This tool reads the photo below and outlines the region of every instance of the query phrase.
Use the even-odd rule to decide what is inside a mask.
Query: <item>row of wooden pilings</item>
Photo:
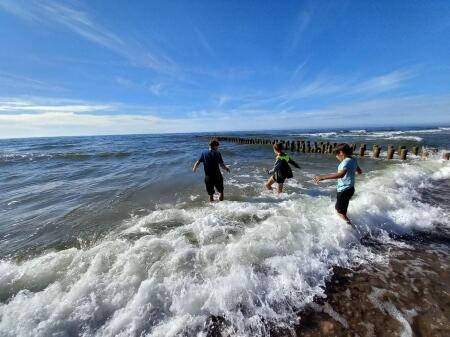
[[[295,151],[305,153],[311,153],[332,154],[338,143],[333,143],[321,141],[295,140],[288,141],[277,139],[247,138],[237,137],[229,137],[219,136],[214,138],[220,141],[234,142],[241,144],[248,144],[271,145],[278,143],[283,143],[285,150]],[[396,149],[393,145],[388,145],[386,157],[389,160],[394,158],[395,152],[401,160],[406,160],[409,152],[406,146],[400,146]],[[372,149],[372,158],[379,158],[382,150],[382,146],[375,144]],[[367,149],[367,144],[361,144],[358,150],[359,157],[364,157]],[[419,147],[413,146],[410,151],[415,156],[419,156]],[[357,144],[349,144],[353,151],[355,154],[357,150]],[[450,153],[445,153],[442,157],[448,161],[450,158]]]

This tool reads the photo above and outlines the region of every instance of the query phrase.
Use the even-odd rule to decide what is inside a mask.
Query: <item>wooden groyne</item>
[[[223,136],[218,136],[212,137],[220,141],[228,142],[232,142],[240,144],[259,145],[265,145],[270,146],[277,143],[282,143],[286,151],[305,153],[328,154],[333,154],[338,143],[334,142],[302,140],[289,140],[260,138],[250,138]],[[384,149],[386,152],[386,160],[393,160],[395,155],[401,160],[406,160],[410,154],[416,156],[426,157],[433,153],[438,153],[437,149],[419,148],[418,146],[414,146],[408,149],[406,146],[400,146],[396,149],[393,145],[388,145],[385,149],[380,145],[376,144],[372,146],[371,158],[379,159]],[[354,154],[356,154],[360,157],[366,157],[367,148],[367,144],[364,143],[360,144],[350,144]],[[450,153],[443,153],[443,159],[448,160],[450,159]]]

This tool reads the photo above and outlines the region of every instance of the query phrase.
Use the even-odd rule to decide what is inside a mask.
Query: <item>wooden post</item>
[[[306,152],[306,145],[305,141],[301,141],[301,152],[304,153]]]
[[[402,160],[406,160],[408,150],[406,148],[402,148],[400,154],[400,159]]]
[[[327,145],[326,144],[322,144],[322,150],[321,148],[322,152],[320,153],[325,154],[326,152]]]
[[[311,152],[311,146],[310,141],[307,141],[306,146],[306,152],[309,153]]]
[[[373,147],[373,158],[379,158],[381,150],[381,146],[375,145]]]
[[[301,148],[301,145],[299,144],[301,144],[299,140],[297,141],[296,142],[296,151],[299,152],[300,152]]]
[[[365,151],[366,149],[364,145],[365,145],[365,144],[361,146],[359,152],[359,157],[364,157]]]
[[[412,153],[416,156],[417,156],[419,151],[418,147],[414,146],[413,148],[412,146]]]
[[[387,152],[387,159],[389,160],[393,159],[394,153],[395,151],[393,146],[391,145],[389,145]]]
[[[444,153],[443,155],[443,159],[446,160],[450,160],[450,153]]]
[[[330,144],[329,143],[327,151],[330,155],[333,151],[333,146],[334,145]]]
[[[291,151],[295,151],[295,141],[291,141],[291,145],[290,149]]]

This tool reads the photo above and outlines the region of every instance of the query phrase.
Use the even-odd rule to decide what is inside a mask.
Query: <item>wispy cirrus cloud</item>
[[[39,114],[44,112],[55,113],[89,113],[87,112],[93,113],[103,111],[107,111],[112,112],[117,110],[117,104],[103,104],[81,101],[82,100],[59,99],[52,98],[18,97],[20,98],[12,97],[5,97],[0,99],[0,113],[11,115],[25,113]]]
[[[326,97],[328,98],[351,97],[360,97],[377,95],[392,92],[401,88],[406,83],[416,75],[416,71],[409,69],[399,69],[379,75],[372,76],[367,79],[348,76],[333,76],[325,74],[320,74],[311,80],[307,81],[303,81],[299,84],[273,90],[270,92],[261,92],[253,94],[243,95],[237,95],[223,94],[219,97],[226,97],[226,100],[222,101],[221,105],[232,102],[239,103],[242,108],[251,108],[273,106],[280,108],[290,104],[294,104],[310,98]]]
[[[342,77],[343,76],[332,76],[320,75],[315,79],[289,91],[284,95],[280,95],[280,98],[285,98],[287,102],[310,97],[336,95],[353,95],[366,94],[371,95],[392,91],[400,88],[403,84],[416,75],[414,71],[410,69],[399,69],[384,74],[373,76],[367,79]]]
[[[352,89],[352,93],[378,93],[396,89],[400,87],[403,83],[414,77],[417,74],[411,69],[399,69],[388,73],[373,77],[365,81],[355,84]]]
[[[149,68],[157,72],[168,74],[174,73],[177,69],[176,63],[167,56],[160,50],[157,51],[144,49],[137,43],[126,40],[105,27],[96,22],[93,16],[86,11],[56,1],[46,0],[41,1],[33,0],[29,1],[17,0],[1,0],[0,7],[12,14],[24,20],[41,24],[56,24],[64,27],[85,39],[103,47],[126,59],[134,65]]]
[[[194,30],[200,44],[207,53],[211,55],[215,55],[214,50],[212,46],[206,36],[200,29],[196,28]]]
[[[308,9],[303,9],[298,12],[297,17],[295,22],[294,33],[292,40],[292,48],[296,48],[300,43],[307,29],[310,25],[312,21],[315,11],[312,7]]]
[[[160,113],[161,108],[142,112],[145,107],[139,107],[118,103],[103,103],[45,98],[0,98],[0,138],[15,137],[86,135],[180,132],[190,132],[240,130],[246,130],[312,128],[340,128],[357,127],[365,125],[377,126],[388,125],[409,125],[411,120],[424,125],[432,123],[450,124],[450,94],[439,96],[412,96],[370,99],[358,102],[324,106],[312,109],[300,109],[288,111],[263,108],[205,108],[194,111],[182,117],[163,117]],[[429,116],[433,116],[433,120],[429,120]]]
[[[26,76],[18,75],[0,71],[0,87],[9,88],[14,88],[24,90],[30,89],[40,91],[48,91],[48,90],[65,92],[69,90],[61,85],[57,84],[51,83]]]

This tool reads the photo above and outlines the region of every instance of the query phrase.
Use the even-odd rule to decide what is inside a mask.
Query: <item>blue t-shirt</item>
[[[219,164],[223,164],[223,160],[221,155],[220,152],[210,149],[211,150],[207,150],[203,151],[200,157],[199,161],[203,163],[205,174],[205,175],[210,176],[216,176],[221,175],[221,170],[220,172]]]
[[[355,181],[355,175],[357,168],[358,164],[356,159],[352,157],[347,157],[349,158],[346,158],[340,163],[338,167],[338,171],[346,170],[346,175],[343,177],[338,179],[337,182],[337,192],[341,192],[349,188],[354,187]]]

